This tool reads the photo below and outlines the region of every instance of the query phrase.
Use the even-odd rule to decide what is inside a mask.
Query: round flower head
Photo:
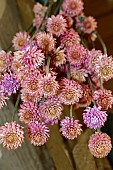
[[[48,32],[54,34],[52,35],[60,36],[62,34],[66,31],[67,23],[66,25],[66,21],[61,15],[53,16],[52,14],[51,18],[48,18],[47,23],[47,30]]]
[[[36,120],[36,121],[39,120],[38,110],[36,104],[32,102],[28,102],[21,104],[21,107],[20,105],[21,109],[19,109],[18,115],[21,122],[25,124],[29,124],[31,121]]]
[[[101,109],[104,110],[108,110],[108,108],[112,108],[113,101],[113,97],[112,92],[111,90],[102,89],[102,91],[100,88],[98,91],[97,89],[94,93],[93,99],[97,101],[96,102],[97,106],[101,106]]]
[[[30,40],[30,37],[27,32],[23,32],[22,34],[22,32],[18,32],[18,34],[17,32],[12,41],[14,49],[17,50],[21,50],[22,48],[26,43],[26,42]]]
[[[62,7],[63,11],[67,14],[72,17],[77,16],[82,12],[83,8],[83,2],[80,0],[64,0]]]
[[[33,26],[37,28],[38,30],[41,22],[42,22],[44,15],[45,14],[41,15],[36,15],[34,19],[33,20]],[[47,22],[46,18],[42,24],[41,28],[39,29],[43,31],[45,29]]]
[[[80,97],[81,98],[83,93],[82,86],[75,82],[76,81],[70,80],[69,80],[65,78],[65,79],[62,80],[60,84],[59,97],[59,98],[61,102],[62,103],[68,105],[75,104],[75,103],[79,102]]]
[[[83,118],[84,122],[87,126],[88,127],[92,129],[94,129],[101,128],[104,124],[107,119],[107,116],[106,111],[101,111],[101,107],[92,106],[94,107],[92,108],[90,107],[86,108],[86,109],[83,114]]]
[[[49,98],[44,102],[40,103],[39,107],[40,115],[43,119],[45,122],[46,123],[55,124],[53,123],[58,123],[58,119],[59,120],[62,113],[63,107],[58,99],[59,98]]]
[[[56,67],[61,66],[61,65],[66,63],[66,56],[63,49],[62,51],[59,46],[58,48],[52,51],[51,55],[53,59],[53,61]]]
[[[81,22],[77,17],[77,21],[76,26],[78,29],[79,27],[81,31],[85,33],[90,34],[94,31],[95,31],[95,30],[97,27],[97,23],[93,17],[91,16],[87,17],[84,17],[83,21]]]
[[[72,140],[75,138],[77,138],[77,136],[81,134],[82,130],[81,127],[82,125],[78,123],[80,121],[78,120],[74,120],[74,119],[69,117],[65,117],[62,121],[61,119],[60,126],[61,126],[60,131],[65,138]]]
[[[15,75],[6,73],[6,74],[3,75],[3,78],[0,83],[0,89],[6,96],[10,96],[12,93],[16,93],[16,92],[18,89],[19,88],[19,84]]]
[[[26,133],[28,138],[30,141],[30,143],[36,146],[40,146],[44,144],[46,144],[44,143],[48,140],[49,136],[49,129],[48,128],[43,122],[41,123],[37,121],[35,122],[33,122],[29,123]]]
[[[6,52],[2,50],[1,52],[0,50],[0,73],[2,73],[6,72],[7,66],[7,57]]]
[[[86,84],[82,84],[83,95],[81,99],[80,97],[79,103],[78,101],[77,106],[82,107],[87,107],[91,104],[92,100],[92,93],[90,87]]]
[[[60,15],[62,15],[66,21],[67,27],[67,28],[71,28],[73,24],[74,20],[73,21],[72,17],[68,16],[64,11],[60,10]]]
[[[41,95],[45,97],[51,97],[55,95],[56,95],[57,92],[59,88],[59,85],[57,81],[55,79],[57,78],[55,76],[51,76],[51,75],[49,72],[46,76],[42,77],[41,78],[39,81],[39,90]]]
[[[71,77],[76,81],[79,83],[82,83],[86,81],[86,77],[88,77],[87,70],[75,67],[71,66]]]
[[[47,7],[46,6],[42,6],[41,4],[37,2],[34,6],[33,8],[33,12],[34,12],[36,16],[38,15],[42,16],[40,15],[45,15],[43,14],[47,11]]]
[[[95,134],[93,134],[90,138],[88,146],[90,151],[92,155],[98,158],[101,158],[106,157],[111,150],[112,146],[111,142],[111,138],[106,134],[105,133],[95,132]]]
[[[69,29],[71,30],[66,30],[64,34],[60,36],[60,39],[61,47],[65,47],[66,45],[66,47],[70,46],[74,44],[79,44],[80,42],[80,38],[78,33],[74,31],[76,30],[73,29]]]
[[[9,123],[5,123],[5,125],[0,127],[0,144],[3,144],[3,147],[9,150],[12,149],[16,149],[20,146],[21,146],[24,140],[24,134],[23,127],[18,124],[15,122],[11,122]]]
[[[8,100],[8,96],[7,98],[3,92],[0,92],[0,110],[5,104],[6,106],[6,100]]]
[[[52,34],[47,33],[47,34],[44,32],[40,32],[36,35],[35,39],[36,37],[36,41],[39,48],[42,49],[43,52],[48,52],[53,50],[55,45],[55,40],[52,35]]]
[[[109,57],[106,55],[102,55],[98,58],[95,68],[96,66],[96,72],[98,76],[99,78],[100,76],[103,80],[107,81],[112,78],[113,78],[113,60],[111,56]]]
[[[76,44],[78,45],[73,45],[66,48],[66,52],[67,56],[66,54],[67,59],[70,63],[71,64],[75,66],[81,66],[84,62],[86,51],[86,49],[80,44]]]

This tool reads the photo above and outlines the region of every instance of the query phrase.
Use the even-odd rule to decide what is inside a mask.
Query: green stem
[[[104,54],[107,54],[107,48],[103,40],[98,32],[96,32],[97,37],[101,44],[103,49]]]
[[[70,108],[70,116],[72,119],[73,115],[72,112],[73,114],[72,109],[73,107],[71,103]]]
[[[97,128],[97,132],[101,132],[101,129],[99,128]]]
[[[18,106],[20,99],[20,92],[19,92],[16,102],[14,108],[12,119],[13,122],[14,120],[15,114],[17,111]]]
[[[70,63],[68,61],[67,66],[67,79],[71,80],[70,79]]]
[[[102,78],[100,78],[100,88],[103,89],[103,85]]]
[[[49,72],[49,70],[50,62],[51,58],[48,56],[46,68],[46,74],[50,73]]]

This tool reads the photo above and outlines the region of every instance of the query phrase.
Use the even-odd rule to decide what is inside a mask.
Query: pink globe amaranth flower
[[[14,49],[17,50],[21,50],[22,48],[25,44],[27,42],[30,40],[30,34],[29,36],[27,32],[23,32],[22,34],[22,32],[18,32],[18,34],[17,32],[12,41]]]
[[[90,151],[92,155],[98,158],[101,158],[106,157],[111,150],[112,146],[111,142],[111,138],[105,133],[95,132],[96,133],[92,135],[89,140],[88,145]]]
[[[70,46],[74,44],[79,44],[80,42],[80,38],[78,33],[73,29],[68,29],[70,30],[66,30],[65,33],[60,36],[60,44],[62,48]]]
[[[37,121],[29,123],[26,133],[28,138],[30,141],[30,143],[36,146],[40,146],[45,144],[49,137],[49,130],[45,123],[41,122],[43,123]]]
[[[0,50],[0,73],[5,73],[7,69],[7,56],[6,52],[2,50],[1,52]]]
[[[83,93],[82,86],[77,83],[73,80],[69,80],[65,78],[66,79],[63,79],[60,83],[59,96],[58,94],[59,99],[61,102],[62,103],[66,105],[69,105],[74,104],[80,101],[78,100],[82,97]]]
[[[80,0],[64,0],[63,5],[62,3],[62,8],[65,13],[72,17],[77,16],[82,12],[83,8],[83,2]]]
[[[87,107],[91,104],[92,100],[92,93],[90,87],[86,84],[82,84],[82,88],[83,92],[82,98],[80,98],[78,103],[76,105],[79,107]]]
[[[71,71],[71,76],[73,79],[79,83],[82,83],[86,81],[86,77],[88,77],[88,74],[86,69],[72,66],[71,66],[70,70],[71,68],[70,73]]]
[[[34,11],[35,15],[40,15],[40,16],[44,15],[44,14],[47,10],[47,6],[41,6],[43,5],[37,2],[34,6],[33,9],[33,13]]]
[[[39,71],[35,71],[33,72],[29,72],[29,75],[28,73],[22,82],[21,83],[21,87],[23,88],[23,92],[25,89],[26,92],[37,95],[38,98],[40,96],[41,98],[39,86],[39,82],[42,76],[41,75]]]
[[[47,33],[43,32],[39,32],[36,36],[35,39],[36,37],[36,41],[38,46],[42,51],[46,53],[52,51],[54,49],[55,45],[55,40],[52,35],[52,34]]]
[[[60,126],[61,126],[60,131],[65,138],[72,140],[78,137],[78,135],[80,135],[82,131],[81,125],[82,127],[82,125],[78,123],[79,121],[80,120],[75,120],[72,118],[66,116],[62,121],[61,119]]]
[[[58,37],[66,31],[66,26],[67,28],[66,20],[62,17],[64,16],[58,15],[56,16],[52,15],[50,19],[49,17],[47,20],[47,32],[51,33],[56,36],[58,36]]]
[[[63,107],[60,102],[58,98],[49,98],[45,101],[40,103],[39,108],[40,115],[43,119],[45,123],[51,124],[58,123],[58,119],[59,120],[63,110]]]
[[[8,100],[8,96],[7,98],[4,93],[1,91],[0,92],[0,109],[3,108],[4,105],[6,105],[6,100]]]
[[[51,97],[57,94],[59,87],[59,85],[57,81],[56,80],[56,76],[52,76],[49,72],[46,76],[42,77],[41,78],[38,83],[39,83],[38,89],[39,87],[39,92],[42,96],[47,97]]]
[[[61,66],[61,65],[66,63],[66,54],[64,53],[64,49],[60,49],[60,47],[56,48],[58,49],[54,49],[51,53],[51,56],[53,60],[53,64],[54,63],[56,67]]]
[[[111,79],[112,77],[113,79],[113,60],[111,56],[109,57],[106,55],[100,55],[98,59],[97,58],[97,62],[95,66],[96,70],[95,70],[97,75],[99,75],[97,76],[101,78],[105,81],[107,81]]]
[[[90,34],[94,31],[95,31],[95,30],[97,27],[97,23],[95,19],[91,16],[87,17],[84,17],[83,21],[81,21],[77,18],[76,26],[78,29],[79,27],[81,31],[85,33]]]
[[[31,102],[26,102],[22,104],[21,103],[20,108],[18,113],[19,119],[23,124],[28,124],[33,121],[35,120],[35,121],[39,120],[38,108],[37,107],[35,103]]]
[[[13,94],[14,93],[16,93],[19,88],[20,84],[17,79],[15,75],[11,73],[10,74],[6,73],[1,77],[3,77],[0,83],[0,91],[1,91],[7,96],[9,96]]]
[[[102,54],[103,53],[99,50],[93,49],[90,51],[88,50],[85,57],[84,64],[85,67],[90,75],[95,74],[97,73],[95,73],[96,71],[96,64],[98,63],[98,59]]]
[[[17,122],[13,122],[7,123],[6,121],[5,125],[0,127],[0,144],[3,144],[3,147],[9,150],[13,149],[17,149],[20,145],[21,146],[24,140],[24,134],[23,127],[16,123]]]
[[[94,92],[93,99],[97,101],[96,102],[97,106],[101,106],[101,109],[104,110],[108,110],[108,108],[112,108],[113,101],[113,97],[112,92],[113,91],[104,89],[101,89],[97,90]]]
[[[83,114],[83,118],[84,122],[87,126],[88,127],[92,129],[94,129],[101,128],[104,124],[107,119],[107,116],[106,111],[101,111],[101,107],[92,106],[94,107],[92,108],[90,107],[86,108]]]
[[[69,61],[71,65],[78,66],[76,67],[81,66],[82,66],[82,65],[84,62],[85,57],[86,53],[86,49],[80,44],[75,44],[77,45],[68,46],[66,49],[66,53],[67,61]]]
[[[32,68],[36,69],[40,67],[43,63],[45,59],[44,53],[41,53],[43,52],[36,47],[38,46],[33,46],[32,48],[27,50],[26,52],[25,50],[25,53],[22,57],[21,59],[24,66],[28,66],[29,68],[33,67]]]

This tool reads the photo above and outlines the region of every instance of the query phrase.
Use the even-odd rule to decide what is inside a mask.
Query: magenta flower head
[[[49,136],[49,130],[45,123],[41,122],[43,123],[36,121],[34,122],[29,123],[26,133],[28,138],[30,141],[30,143],[36,146],[40,146],[44,144],[46,144],[44,143],[48,140]]]
[[[75,138],[77,138],[77,136],[81,134],[82,131],[81,127],[82,125],[78,123],[79,121],[80,120],[75,120],[72,118],[66,116],[62,121],[61,119],[60,126],[61,126],[60,131],[65,138],[72,140]]]
[[[95,132],[95,134],[93,134],[90,138],[88,146],[91,153],[93,155],[98,158],[101,158],[106,157],[111,150],[112,146],[111,142],[111,138],[106,134],[105,133]]]
[[[92,106],[94,107],[92,108],[90,107],[86,108],[86,109],[83,114],[83,118],[84,122],[87,126],[88,127],[92,129],[94,129],[101,128],[104,124],[107,119],[107,116],[106,111],[101,111],[101,107]]]
[[[11,122],[9,123],[5,123],[5,125],[0,127],[0,144],[3,144],[3,147],[9,150],[12,149],[16,149],[20,146],[21,146],[24,140],[24,134],[23,127],[18,124],[15,122]]]

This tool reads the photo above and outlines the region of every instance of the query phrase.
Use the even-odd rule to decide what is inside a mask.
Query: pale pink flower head
[[[111,150],[112,146],[111,142],[111,138],[105,133],[95,132],[96,133],[92,135],[89,140],[88,146],[91,153],[91,154],[97,158],[102,158],[106,157]]]
[[[52,15],[51,18],[48,18],[47,23],[47,30],[48,32],[53,34],[54,35],[59,37],[61,35],[66,31],[66,26],[67,28],[66,20],[62,17],[64,16],[58,15],[56,16]]]
[[[65,78],[66,79],[64,79],[60,82],[60,86],[59,95],[58,94],[59,99],[61,102],[62,103],[66,105],[69,105],[74,104],[80,101],[78,100],[82,97],[83,93],[82,86],[77,83],[73,80],[69,80]]]
[[[36,120],[36,121],[39,120],[38,109],[35,103],[31,102],[24,102],[24,103],[20,105],[20,108],[18,113],[19,119],[23,124],[28,124],[33,121]]]
[[[87,17],[84,17],[83,21],[80,21],[78,17],[77,19],[76,26],[78,29],[79,27],[81,31],[85,33],[90,34],[94,31],[95,31],[95,30],[97,27],[97,23],[95,19],[91,16]]]
[[[70,63],[71,65],[78,66],[82,66],[82,65],[84,62],[85,57],[86,53],[86,49],[80,44],[75,44],[77,45],[68,46],[66,49],[66,55],[67,59]]]
[[[3,108],[4,105],[6,105],[6,100],[8,100],[8,96],[7,98],[4,93],[0,91],[0,109]]]
[[[66,116],[62,121],[61,119],[60,126],[61,126],[60,131],[65,138],[72,140],[78,137],[78,135],[80,135],[82,131],[81,125],[82,127],[82,125],[78,123],[79,121],[80,120],[75,120],[72,118]]]
[[[43,123],[37,121],[29,123],[26,133],[28,138],[30,141],[30,143],[36,146],[40,146],[45,144],[49,137],[49,130],[45,123],[41,122]]]
[[[84,122],[87,126],[88,127],[92,129],[94,129],[101,128],[104,124],[107,119],[107,116],[106,111],[101,111],[101,107],[99,107],[93,106],[92,108],[90,107],[86,108],[83,114],[83,118]]]
[[[99,50],[92,49],[91,51],[88,50],[86,54],[86,57],[84,61],[84,65],[88,72],[88,73],[92,75],[93,74],[96,72],[96,65],[98,62],[99,57],[102,55],[102,52]]]
[[[49,98],[45,101],[40,103],[39,108],[40,115],[43,119],[45,123],[51,124],[58,123],[58,119],[59,120],[63,110],[63,107],[60,102],[58,98],[55,98],[51,97],[53,98]]]
[[[7,123],[6,121],[5,125],[0,127],[0,144],[3,144],[3,147],[9,150],[13,149],[17,149],[20,145],[20,148],[24,140],[24,134],[23,127],[16,123],[17,122],[13,122]]]
[[[43,14],[47,11],[47,7],[45,6],[41,6],[43,5],[37,2],[34,6],[33,9],[33,13],[34,11],[35,15],[41,15],[39,16],[43,15],[45,15]]]
[[[33,20],[33,26],[37,28],[38,29],[39,28],[44,16],[45,15],[36,15],[34,19]],[[41,28],[39,29],[43,31],[47,23],[47,19],[46,18],[42,24]]]
[[[6,72],[7,68],[7,56],[6,52],[2,50],[1,52],[0,50],[0,73],[2,73]]]
[[[79,44],[80,42],[80,38],[78,33],[73,29],[68,29],[70,30],[66,30],[64,34],[60,36],[60,41],[61,47],[66,47],[70,46],[74,44]]]
[[[55,45],[55,40],[52,35],[52,34],[47,33],[43,32],[39,32],[36,36],[35,39],[36,37],[36,41],[38,46],[42,51],[46,53],[52,51],[54,49]]]
[[[51,55],[53,59],[53,61],[56,67],[61,66],[61,65],[66,63],[66,54],[64,53],[64,49],[60,49],[60,47],[58,47],[58,48],[53,50],[51,53]]]
[[[71,66],[71,77],[76,81],[79,83],[82,83],[86,81],[86,77],[88,77],[88,74],[86,69],[79,68]]]
[[[33,92],[33,93],[28,91],[28,89],[24,88],[21,90],[21,100],[24,102],[30,102],[37,103],[41,98],[40,94],[38,93]]]
[[[108,110],[108,108],[112,108],[113,102],[113,98],[112,91],[110,90],[102,89],[98,89],[100,90],[96,90],[94,93],[93,99],[96,101],[97,106],[101,106],[101,109],[104,110]]]
[[[100,77],[105,81],[107,81],[111,79],[112,77],[113,79],[113,60],[111,56],[108,57],[107,55],[102,55],[98,58],[95,68],[96,68],[96,72],[98,76],[99,77]]]
[[[56,80],[56,76],[52,76],[49,72],[46,76],[42,77],[41,78],[39,81],[39,90],[41,95],[45,97],[51,97],[57,94],[59,87],[59,85],[57,81]]]
[[[80,0],[64,0],[63,5],[62,3],[62,8],[65,13],[72,17],[77,16],[82,12],[83,8],[83,2]]]
[[[20,32],[16,33],[16,35],[14,37],[12,41],[14,49],[17,50],[21,50],[26,43],[27,42],[30,40],[30,34],[29,36],[27,32],[22,32],[24,33],[21,32]]]
[[[77,102],[77,106],[82,107],[87,107],[91,104],[92,100],[92,93],[90,87],[86,84],[82,84],[82,88],[83,92],[82,98],[80,98],[78,104]]]

